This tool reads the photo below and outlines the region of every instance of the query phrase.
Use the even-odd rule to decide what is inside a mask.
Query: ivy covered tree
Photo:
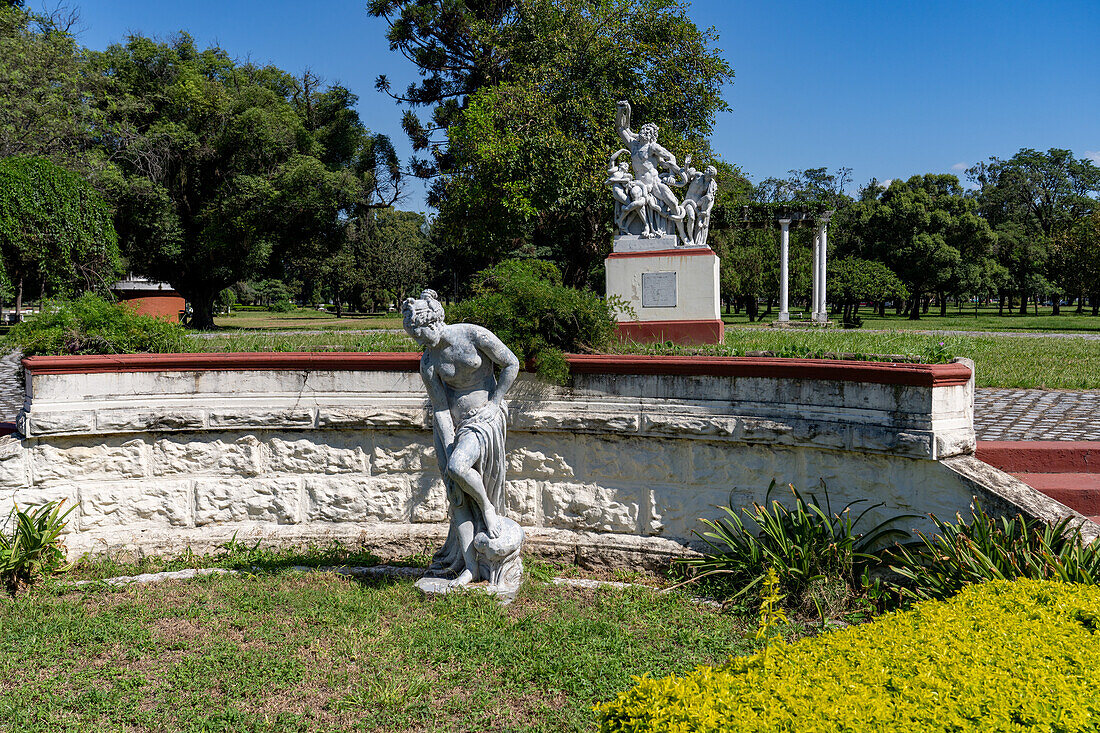
[[[411,59],[423,80],[396,94],[384,76],[377,85],[411,107],[431,110],[427,123],[409,109],[403,123],[417,151],[428,155],[413,161],[414,173],[434,179],[428,201],[440,209],[436,230],[464,251],[466,270],[456,280],[519,252],[557,262],[567,283],[592,282],[599,259],[610,245],[611,200],[604,184],[609,154],[620,146],[613,127],[617,100],[632,100],[635,120],[659,124],[662,143],[682,158],[691,153],[699,163],[710,159],[707,139],[718,111],[727,108],[719,93],[733,73],[716,48],[713,30],[699,30],[676,0],[507,0],[491,3],[447,0],[372,0],[367,12],[390,21],[390,47]]]
[[[43,295],[71,295],[88,290],[106,291],[120,271],[118,243],[109,208],[91,184],[81,177],[43,158],[9,157],[0,160],[0,255],[5,275],[15,289],[16,313],[20,313],[25,292],[29,289]]]

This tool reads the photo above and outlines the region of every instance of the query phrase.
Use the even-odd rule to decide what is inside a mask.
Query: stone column
[[[821,267],[820,246],[820,227],[815,227],[812,248],[812,287],[811,310],[811,321],[818,322],[822,321],[819,305],[822,299],[820,291],[821,285],[820,271]]]
[[[828,321],[826,285],[827,233],[827,223],[819,223],[815,237],[816,254],[815,259],[815,298],[813,320],[824,323]]]
[[[780,279],[779,312],[777,320],[781,322],[786,322],[790,320],[789,309],[789,231],[790,219],[780,219],[781,230],[780,249]]]

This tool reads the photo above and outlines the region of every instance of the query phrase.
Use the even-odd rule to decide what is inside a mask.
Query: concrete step
[[[1048,496],[1087,516],[1100,515],[1100,473],[1015,473],[1017,478]]]
[[[1100,473],[1100,442],[1094,441],[979,441],[977,445],[976,458],[1009,473]]]
[[[1100,523],[1100,441],[980,441],[977,445],[976,458],[1013,475],[1033,488]]]

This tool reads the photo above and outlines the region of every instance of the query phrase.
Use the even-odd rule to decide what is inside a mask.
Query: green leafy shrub
[[[68,355],[149,352],[160,353],[179,352],[184,350],[185,337],[183,328],[179,325],[149,316],[139,315],[127,305],[111,303],[93,294],[86,294],[75,301],[59,301],[47,303],[40,314],[12,327],[7,336],[8,345],[21,350],[26,355]]]
[[[295,310],[295,305],[290,301],[286,299],[271,302],[268,307],[268,310],[272,312],[285,313]]]
[[[681,561],[680,565],[695,580],[708,579],[712,590],[735,599],[757,589],[773,569],[778,575],[779,587],[792,605],[823,612],[823,604],[831,612],[842,610],[858,591],[869,585],[868,571],[881,562],[877,552],[890,538],[908,534],[890,526],[895,521],[916,515],[899,515],[866,530],[861,525],[868,512],[883,505],[875,504],[856,510],[865,500],[855,500],[836,513],[832,509],[826,485],[822,481],[823,501],[814,494],[804,495],[789,485],[794,505],[789,506],[771,497],[777,485],[772,481],[764,506],[754,502],[751,509],[733,506],[732,493],[729,505],[721,508],[726,514],[715,521],[702,519],[708,530],[697,534],[710,548],[702,556]]]
[[[9,592],[13,593],[34,582],[39,575],[56,572],[64,566],[65,549],[59,538],[65,527],[67,517],[74,507],[62,512],[61,508],[62,502],[49,502],[40,507],[24,511],[15,508],[8,517],[7,525],[12,525],[8,531],[0,531],[0,580]]]
[[[915,600],[940,599],[952,596],[966,585],[993,580],[1023,578],[1060,580],[1064,582],[1095,584],[1100,580],[1100,541],[1087,546],[1082,542],[1079,530],[1071,526],[1069,517],[1053,525],[1020,516],[999,519],[988,516],[979,504],[972,511],[969,524],[957,514],[958,524],[942,522],[935,517],[931,518],[937,529],[936,534],[917,533],[917,543],[897,547],[891,554],[891,568],[909,583],[899,586],[901,596]]]
[[[476,274],[473,286],[474,297],[449,309],[448,318],[451,322],[470,322],[489,328],[508,345],[522,362],[531,362],[539,375],[549,381],[563,384],[569,373],[564,351],[581,352],[598,350],[608,345],[616,329],[612,308],[595,294],[563,286],[560,270],[551,263],[539,260],[510,260]]]
[[[682,677],[636,678],[636,686],[597,708],[602,733],[720,731],[886,731],[923,733],[938,731],[1097,731],[1100,718],[1100,687],[1095,681],[1100,664],[1100,587],[1023,579],[1013,582],[999,581],[968,587],[949,601],[930,601],[869,623],[784,645],[770,645],[766,653],[734,659],[719,667],[701,667]]]

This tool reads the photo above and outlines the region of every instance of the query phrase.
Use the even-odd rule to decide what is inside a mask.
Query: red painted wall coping
[[[1100,473],[1100,441],[978,441],[975,456],[980,460],[1004,471],[1012,473]]]
[[[966,384],[971,375],[969,368],[959,363],[931,365],[808,359],[698,356],[574,355],[567,356],[573,373],[787,378],[931,387]],[[420,354],[413,352],[261,352],[243,353],[132,354],[83,356],[33,356],[22,360],[27,371],[33,375],[50,374],[180,371],[304,370],[309,371],[418,371]]]
[[[650,343],[670,341],[678,344],[691,345],[723,343],[724,335],[724,324],[721,319],[709,320],[628,321],[616,323],[616,335],[622,340],[634,341],[640,343]]]

